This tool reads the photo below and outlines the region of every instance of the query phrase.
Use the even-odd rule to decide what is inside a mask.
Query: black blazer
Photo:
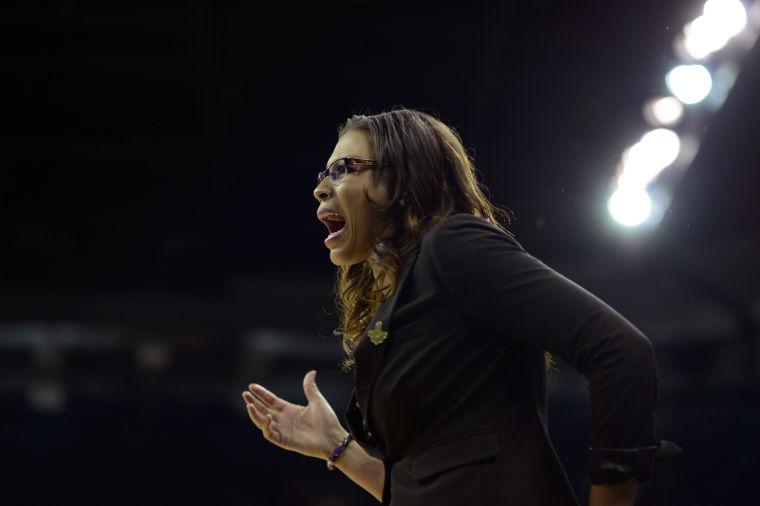
[[[395,293],[379,306],[355,352],[354,389],[344,416],[349,431],[364,449],[385,463],[383,503],[398,506],[481,504],[575,506],[579,504],[547,433],[544,349],[570,363],[588,379],[592,405],[593,439],[586,468],[593,483],[619,483],[632,476],[644,482],[650,479],[656,465],[681,451],[672,443],[655,440],[654,411],[657,394],[655,359],[650,341],[626,319],[589,292],[527,253],[512,235],[468,213],[449,216],[426,234],[401,268]]]

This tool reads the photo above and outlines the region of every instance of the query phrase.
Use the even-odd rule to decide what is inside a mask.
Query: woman
[[[681,452],[674,444],[655,439],[653,415],[657,393],[655,361],[651,344],[638,329],[599,299],[528,254],[496,218],[507,216],[488,201],[458,135],[435,117],[405,108],[371,116],[354,116],[344,125],[314,194],[319,204],[318,217],[330,230],[325,243],[338,270],[336,286],[346,360],[343,367],[353,372],[355,387],[344,417],[347,431],[317,388],[314,370],[303,377],[308,406],[292,405],[255,383],[243,395],[249,416],[267,440],[283,448],[326,460],[383,503],[396,506],[485,504],[562,506],[579,504],[546,432],[546,373],[553,354],[569,362],[589,380],[593,419],[593,446],[589,449],[587,470],[592,483],[589,505],[632,505],[636,481],[649,481],[657,464]]]

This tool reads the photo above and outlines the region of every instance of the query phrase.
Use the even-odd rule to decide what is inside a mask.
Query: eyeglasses
[[[337,159],[331,163],[329,167],[324,171],[319,172],[317,176],[318,183],[321,183],[325,178],[329,176],[330,182],[334,185],[339,183],[346,174],[357,172],[363,168],[371,168],[377,163],[373,160],[348,157],[343,157]]]

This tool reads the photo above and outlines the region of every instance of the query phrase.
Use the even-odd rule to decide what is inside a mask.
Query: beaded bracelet
[[[350,433],[345,437],[344,437],[340,444],[333,449],[329,454],[327,458],[327,467],[330,471],[335,469],[335,461],[342,453],[348,445],[353,438]]]

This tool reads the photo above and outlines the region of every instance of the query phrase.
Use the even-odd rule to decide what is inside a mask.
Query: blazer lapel
[[[393,340],[392,316],[396,303],[419,253],[419,247],[409,253],[401,268],[396,289],[393,295],[381,303],[369,323],[354,354],[356,363],[355,374],[355,387],[356,395],[361,412],[366,420],[370,418],[368,409],[374,384],[383,362],[387,347],[386,340]]]

